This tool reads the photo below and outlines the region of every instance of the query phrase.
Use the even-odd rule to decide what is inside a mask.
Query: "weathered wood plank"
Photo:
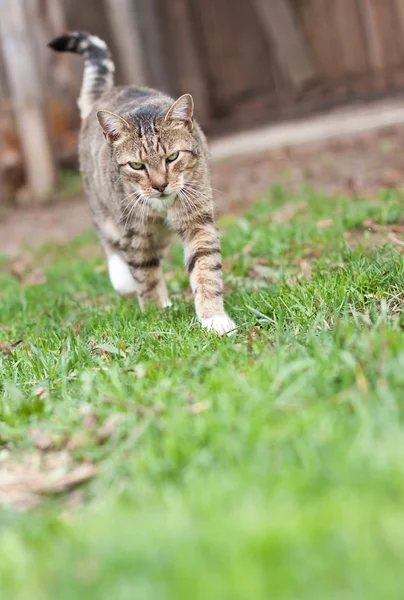
[[[355,0],[339,0],[332,3],[332,23],[335,28],[338,40],[336,51],[340,57],[341,65],[344,75],[357,73],[367,69],[367,60],[363,28],[361,23],[359,10]]]
[[[195,27],[197,31],[197,40],[201,47],[201,53],[204,59],[204,69],[213,111],[218,118],[231,113],[237,103],[243,103],[261,94],[274,94],[273,72],[273,64],[268,43],[255,11],[250,4],[242,0],[223,0],[219,3],[215,0],[193,0],[191,4],[193,10]]]
[[[202,123],[208,118],[209,110],[209,102],[207,81],[197,43],[194,27],[193,17],[188,0],[171,0],[169,5],[165,4],[165,21],[168,33],[171,40],[171,47],[170,58],[172,62],[172,70],[175,77],[179,93],[190,93],[194,99],[196,116]]]
[[[146,81],[144,58],[140,42],[139,20],[138,7],[132,0],[104,0],[106,10],[114,40],[115,45],[118,51],[118,56],[125,81],[125,83],[130,84],[144,85]]]
[[[400,48],[402,41],[398,39],[397,30],[397,21],[395,13],[395,5],[394,0],[372,0],[372,7],[374,14],[374,18],[377,24],[378,33],[382,50],[383,62],[383,68],[389,69],[391,67],[400,64],[401,59],[400,56],[401,53]]]
[[[332,79],[340,76],[343,68],[336,51],[337,45],[337,34],[332,19],[332,6],[328,0],[305,0],[305,2],[299,3],[299,9],[305,36],[309,43],[316,66],[323,79]]]
[[[383,67],[384,63],[383,48],[381,39],[379,33],[379,29],[377,19],[377,15],[374,9],[374,0],[358,0],[358,4],[364,29],[369,65],[372,70],[380,71]]]
[[[164,33],[164,29],[165,25],[162,18],[163,11],[159,0],[134,0],[138,22],[139,36],[140,45],[143,51],[146,79],[148,85],[165,92],[169,94],[173,94],[173,84],[171,75],[169,71],[167,55],[172,48],[168,48],[167,37]]]
[[[296,88],[299,88],[316,75],[316,70],[309,53],[307,45],[305,41],[290,0],[253,0],[255,6],[261,18],[261,22],[269,38],[272,43],[280,63]]]

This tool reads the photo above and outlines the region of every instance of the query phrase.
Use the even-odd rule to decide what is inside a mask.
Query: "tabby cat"
[[[149,301],[163,308],[170,305],[161,267],[161,260],[173,234],[177,233],[184,246],[186,265],[195,299],[196,314],[204,327],[220,334],[230,333],[236,326],[224,311],[220,236],[215,220],[206,140],[200,128],[193,118],[193,98],[186,93],[175,101],[154,89],[132,86],[113,87],[114,66],[107,45],[97,37],[83,32],[65,33],[48,44],[55,51],[83,54],[85,61],[83,83],[78,103],[82,119],[79,147],[80,163],[85,190],[89,200],[93,221],[107,258],[110,279],[115,290],[124,295],[137,294],[141,308]]]

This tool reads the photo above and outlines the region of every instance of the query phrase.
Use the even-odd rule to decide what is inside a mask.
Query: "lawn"
[[[91,232],[66,247],[53,246],[12,261],[3,260],[0,269],[0,473],[16,475],[0,499],[5,506],[0,511],[0,593],[3,600],[269,600],[362,600],[403,598],[404,508],[404,283],[402,197],[395,191],[381,192],[378,199],[327,198],[308,188],[295,198],[276,187],[244,217],[222,219],[227,310],[239,326],[236,336],[220,338],[202,331],[195,320],[179,246],[174,247],[165,268],[174,306],[162,313],[152,309],[142,316],[134,301],[119,298],[110,287],[102,258]]]

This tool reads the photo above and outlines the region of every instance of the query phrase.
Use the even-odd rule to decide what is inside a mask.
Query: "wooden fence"
[[[0,201],[28,198],[47,199],[52,193],[58,166],[75,163],[78,119],[75,101],[80,85],[82,64],[76,57],[52,54],[44,47],[47,40],[64,29],[87,29],[106,39],[117,62],[117,83],[135,82],[157,87],[173,95],[191,91],[195,99],[197,117],[209,134],[215,134],[305,114],[338,104],[404,91],[404,0],[85,0],[0,0]]]

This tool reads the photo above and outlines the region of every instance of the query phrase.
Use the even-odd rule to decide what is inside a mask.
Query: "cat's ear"
[[[127,121],[122,117],[112,112],[105,110],[101,110],[97,112],[97,118],[103,130],[105,136],[108,142],[114,142],[118,140],[121,136],[129,131],[130,127]]]
[[[181,121],[192,127],[193,121],[194,104],[192,96],[189,94],[184,94],[175,101],[168,110],[165,116],[165,121],[171,120],[172,121]]]

